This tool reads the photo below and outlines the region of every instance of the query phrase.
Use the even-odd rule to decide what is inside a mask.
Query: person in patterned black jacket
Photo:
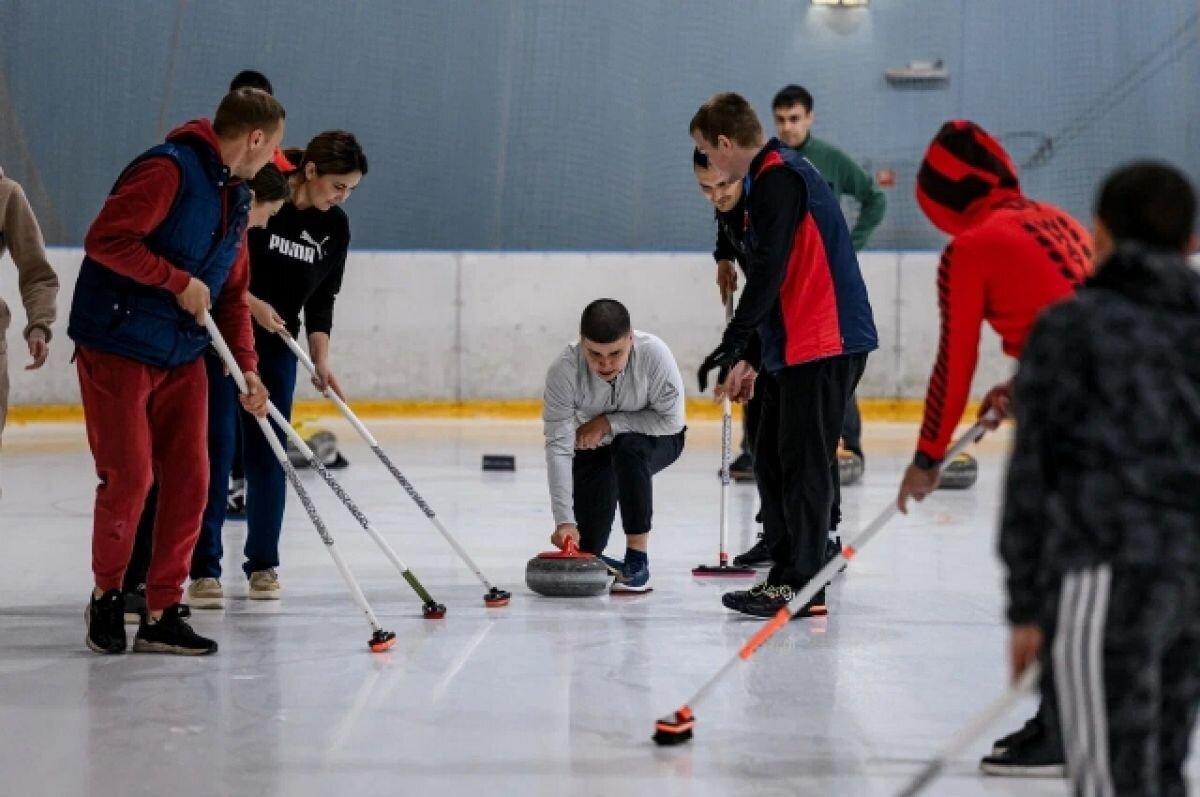
[[[1013,394],[1018,427],[1008,477],[999,548],[1007,570],[1012,666],[1017,676],[1040,655],[1052,660],[1070,777],[1077,795],[1185,795],[1183,768],[1200,698],[1200,416],[1200,276],[1189,266],[1185,254],[1195,247],[1196,194],[1184,176],[1160,163],[1136,163],[1119,169],[1106,180],[1097,199],[1095,232],[1096,274],[1075,296],[1045,311],[1032,329],[1022,354]]]

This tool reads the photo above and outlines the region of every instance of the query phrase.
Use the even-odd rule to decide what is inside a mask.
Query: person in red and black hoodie
[[[916,199],[934,226],[954,237],[942,252],[937,281],[941,328],[937,359],[930,378],[916,454],[905,474],[897,501],[904,512],[909,498],[921,500],[937,486],[937,471],[964,411],[977,362],[981,328],[985,320],[1000,336],[1005,354],[1017,358],[1038,315],[1053,303],[1071,296],[1092,270],[1091,238],[1085,227],[1059,208],[1027,198],[1021,192],[1016,167],[999,142],[972,121],[953,120],[943,125],[929,146],[918,173]],[[1052,691],[1048,690],[1038,713],[1022,729],[997,741],[980,765],[986,773],[996,775],[1062,775],[1064,761]],[[1008,413],[1008,386],[1003,384],[990,392],[982,407],[1002,417]]]
[[[1200,701],[1200,406],[1200,277],[1186,258],[1196,247],[1197,193],[1180,171],[1164,163],[1142,162],[1121,167],[1106,179],[1096,199],[1095,237],[1096,273],[1073,298],[1046,309],[1033,327],[1020,358],[1013,399],[1017,423],[1000,526],[999,549],[1006,568],[1011,663],[1015,677],[1039,657],[1053,662],[1054,679],[1042,689],[1056,692],[1074,795],[1186,795],[1184,768]]]
[[[199,119],[173,131],[164,143],[145,152],[125,168],[85,238],[85,256],[75,288],[68,332],[77,345],[76,358],[88,436],[100,483],[96,494],[92,551],[95,585],[87,614],[87,647],[102,653],[122,653],[126,647],[121,580],[130,558],[137,522],[155,476],[161,487],[147,587],[147,610],[134,639],[134,651],[194,655],[216,652],[217,643],[193,633],[180,600],[208,491],[207,382],[203,356],[211,341],[201,322],[210,306],[252,388],[241,404],[254,414],[265,415],[267,393],[258,377],[247,297],[248,273],[245,236],[250,193],[241,180],[255,175],[271,158],[284,132],[284,109],[271,95],[245,88],[224,97],[212,122]]]
[[[754,616],[769,617],[785,606],[826,561],[828,534],[838,475],[837,449],[847,405],[863,373],[868,353],[879,347],[873,316],[848,229],[836,197],[812,164],[774,139],[766,141],[758,117],[743,97],[725,92],[703,104],[688,127],[697,148],[723,174],[744,180],[745,202],[744,238],[749,261],[744,291],[720,344],[700,367],[699,382],[703,392],[711,369],[723,370],[718,395],[740,401],[752,394],[758,369],[770,376],[761,385],[763,405],[756,446],[755,469],[765,530],[775,564],[764,582],[748,590],[724,594],[724,606]],[[823,588],[802,611],[814,616],[827,613]],[[762,355],[748,351],[757,331]]]
[[[933,225],[954,238],[942,251],[937,278],[940,331],[938,351],[926,394],[923,420],[913,462],[906,471],[897,499],[901,511],[906,511],[908,498],[921,500],[935,488],[937,471],[965,409],[977,362],[982,322],[987,321],[1001,338],[1004,353],[1016,358],[1038,314],[1052,303],[1069,296],[1091,271],[1090,235],[1081,224],[1057,207],[1029,199],[1021,193],[1016,167],[999,142],[972,121],[954,120],[943,125],[928,148],[917,177],[917,200]],[[1002,392],[990,393],[987,404],[991,408]]]

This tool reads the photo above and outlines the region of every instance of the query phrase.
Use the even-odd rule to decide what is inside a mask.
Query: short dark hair
[[[269,134],[273,134],[286,116],[283,106],[271,95],[259,89],[249,88],[241,88],[227,94],[220,103],[213,121],[214,130],[219,137],[234,137],[260,129]]]
[[[580,331],[581,337],[595,343],[606,344],[615,342],[631,333],[632,327],[628,310],[618,301],[611,299],[599,299],[590,303],[583,311],[580,323]]]
[[[258,89],[272,95],[274,94],[273,87],[268,78],[262,73],[255,70],[243,70],[236,75],[232,80],[228,91],[233,92],[241,88],[253,88]]]
[[[779,91],[775,96],[772,103],[772,111],[782,108],[789,108],[798,104],[803,105],[807,113],[811,113],[814,106],[814,101],[810,92],[802,86],[795,84],[789,84]]]
[[[290,185],[284,173],[274,163],[267,163],[253,178],[246,183],[253,193],[255,202],[264,203],[290,199],[291,195]]]
[[[693,152],[693,165],[694,169],[706,169],[711,168],[711,165],[708,156],[701,152],[698,147],[694,147]]]
[[[1196,192],[1183,173],[1164,162],[1140,161],[1122,166],[1106,178],[1096,199],[1095,214],[1117,241],[1128,240],[1159,248],[1178,250],[1186,249],[1194,232],[1197,203]]]
[[[752,147],[761,143],[763,135],[762,128],[758,118],[748,101],[736,93],[728,92],[715,95],[703,104],[694,115],[689,126],[689,134],[699,133],[709,143],[715,145],[720,136],[725,136],[741,147]]]

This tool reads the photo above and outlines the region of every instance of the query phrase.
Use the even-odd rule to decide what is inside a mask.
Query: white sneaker
[[[223,589],[218,579],[209,577],[194,579],[189,585],[186,596],[188,605],[196,609],[221,609],[225,608]]]
[[[268,569],[251,573],[249,580],[248,597],[252,600],[280,600],[281,588],[275,568]]]

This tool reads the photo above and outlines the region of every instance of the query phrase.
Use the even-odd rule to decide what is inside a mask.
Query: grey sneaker
[[[261,571],[256,571],[250,574],[248,596],[252,600],[280,600],[281,588],[275,568],[269,568]]]
[[[189,585],[187,591],[187,602],[193,609],[221,609],[225,608],[223,590],[219,580],[211,577],[203,577],[192,581]]]

